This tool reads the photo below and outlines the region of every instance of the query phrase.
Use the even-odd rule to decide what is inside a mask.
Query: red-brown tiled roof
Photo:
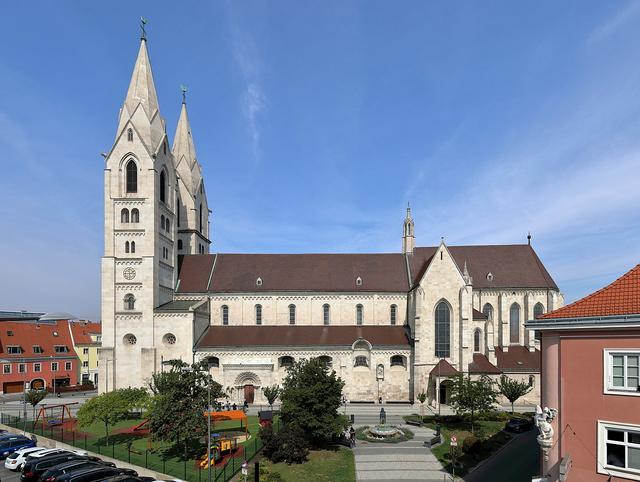
[[[0,321],[0,358],[34,358],[51,357],[68,358],[75,355],[67,321],[60,320],[55,322],[11,321]],[[8,353],[7,346],[20,346],[23,353],[15,354]],[[68,351],[64,353],[55,353],[55,345],[66,346]],[[33,346],[41,346],[43,353],[33,353]]]
[[[516,372],[521,371],[525,372],[534,371],[539,371],[541,366],[541,356],[540,351],[536,349],[532,352],[526,347],[516,345],[509,346],[508,351],[504,351],[499,347],[495,347],[495,352],[497,360],[497,367],[504,372]]]
[[[73,339],[76,345],[85,345],[98,344],[91,340],[91,335],[101,335],[101,323],[85,322],[71,322],[70,327],[72,331]]]
[[[469,373],[480,374],[498,374],[503,373],[496,366],[492,364],[484,354],[474,353],[473,356],[473,361],[468,365],[468,369]]]
[[[406,292],[420,280],[436,251],[436,247],[415,248],[414,254],[407,256],[397,253],[361,254],[238,254],[190,255],[179,258],[179,293],[199,292],[306,291],[358,292]],[[453,246],[448,248],[461,271],[466,261],[475,288],[558,288],[530,245],[499,245],[494,246]],[[360,286],[355,282],[359,276],[363,282]],[[492,281],[486,280],[489,272],[493,275]],[[263,285],[255,284],[259,277]],[[409,264],[411,279],[406,271]]]
[[[607,286],[573,303],[538,317],[542,319],[558,319],[592,317],[623,315],[640,314],[640,263],[637,266]]]
[[[249,325],[247,326],[209,326],[197,344],[197,349],[242,347],[281,346],[350,346],[357,340],[361,338],[371,343],[373,347],[380,346],[401,346],[408,349],[410,344],[404,326],[359,326],[355,325],[335,326],[317,326],[265,325],[259,326]]]
[[[438,363],[434,367],[431,371],[431,375],[438,377],[448,377],[458,375],[459,371],[455,368],[448,362],[444,359],[440,359]]]
[[[473,320],[488,320],[488,319],[487,315],[486,315],[480,311],[474,308],[473,311]]]

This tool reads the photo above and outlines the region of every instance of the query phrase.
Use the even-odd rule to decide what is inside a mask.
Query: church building
[[[448,401],[451,375],[458,373],[525,379],[535,388],[527,396],[531,401],[539,399],[540,352],[538,339],[524,329],[524,322],[563,305],[562,294],[530,244],[449,246],[442,240],[438,246],[417,247],[411,210],[407,209],[398,253],[354,254],[210,254],[210,213],[201,168],[196,152],[184,96],[172,146],[159,107],[146,42],[143,36],[126,97],[120,111],[115,141],[105,158],[104,181],[105,249],[102,261],[102,346],[99,353],[100,390],[142,385],[170,359],[208,360],[212,374],[233,401],[264,402],[263,388],[282,383],[288,367],[301,358],[319,357],[345,381],[345,396],[352,401],[410,402],[425,391],[431,403]]]

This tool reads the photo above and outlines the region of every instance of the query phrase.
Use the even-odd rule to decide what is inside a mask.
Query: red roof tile
[[[70,325],[72,331],[73,339],[76,345],[88,345],[95,344],[97,343],[91,340],[91,335],[101,335],[101,323],[85,322],[71,322]]]
[[[637,266],[607,286],[573,303],[538,317],[542,319],[557,319],[591,317],[640,314],[640,263]]]
[[[468,369],[469,373],[480,374],[498,374],[503,373],[496,366],[492,364],[484,354],[474,353],[473,356],[473,361],[468,365]]]
[[[335,326],[315,326],[265,325],[259,326],[249,325],[247,326],[209,326],[205,333],[197,343],[197,349],[238,347],[283,346],[350,346],[357,340],[361,338],[370,342],[374,348],[378,346],[400,346],[409,348],[409,340],[404,326],[359,326],[355,325]]]
[[[430,372],[433,375],[439,377],[448,377],[458,375],[459,371],[455,368],[447,361],[444,359],[440,359],[439,361]]]
[[[474,308],[473,311],[473,320],[488,320],[488,319],[487,315],[486,315],[480,311]]]
[[[0,358],[29,358],[56,357],[67,358],[75,355],[67,321],[47,322],[19,321],[14,322],[8,321],[0,321]],[[15,354],[8,353],[8,346],[20,346],[23,353]],[[66,346],[68,351],[64,353],[56,353],[54,346]],[[37,345],[42,348],[43,353],[34,353],[32,348]]]
[[[497,367],[504,372],[516,372],[521,371],[525,372],[534,371],[539,371],[541,366],[541,356],[540,351],[536,349],[532,352],[526,347],[516,345],[509,346],[508,351],[504,351],[499,347],[495,347],[495,351],[497,362]]]

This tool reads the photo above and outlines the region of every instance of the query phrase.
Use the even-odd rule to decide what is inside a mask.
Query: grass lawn
[[[474,466],[494,453],[511,439],[511,435],[503,431],[506,421],[484,420],[476,420],[474,424],[474,436],[481,440],[480,446],[471,453],[463,453],[462,448],[464,439],[472,435],[470,423],[465,421],[453,422],[447,421],[445,416],[440,425],[442,443],[432,449],[433,453],[448,472],[452,474],[452,466],[450,441],[453,434],[457,437],[458,453],[457,460],[463,465],[455,468],[456,475],[463,476]],[[435,423],[431,417],[424,417],[428,420],[423,425],[435,430]],[[405,419],[419,419],[419,416],[410,416]],[[514,414],[514,416],[528,416],[526,415]]]
[[[171,443],[151,442],[146,434],[130,434],[116,433],[120,430],[140,424],[144,419],[127,419],[119,422],[109,427],[109,434],[108,445],[103,424],[96,424],[86,427],[77,427],[78,432],[72,440],[70,432],[64,432],[64,441],[96,453],[108,456],[171,475],[177,478],[194,481],[207,481],[207,469],[200,470],[195,459],[204,456],[206,449],[204,443],[201,449],[196,449],[196,454],[189,460],[184,460],[180,449],[176,450]],[[261,445],[258,439],[259,425],[257,416],[248,416],[250,439],[238,446],[244,446],[245,454],[250,458]],[[236,431],[241,431],[239,421],[223,421],[213,424],[211,433],[219,433],[231,430]],[[56,429],[52,432],[48,429],[42,434],[46,437],[50,437],[52,433],[55,440],[61,440],[61,431]],[[226,472],[230,473],[230,469],[242,462],[242,458],[230,460]],[[222,472],[221,468],[212,469],[213,479]],[[38,427],[34,432],[38,434],[42,432]],[[225,479],[220,475],[219,481]],[[87,433],[86,438],[82,432]]]
[[[343,447],[336,447],[335,449],[325,450],[311,451],[309,455],[308,461],[302,464],[296,464],[288,465],[284,463],[273,464],[263,458],[260,465],[264,465],[267,472],[280,475],[282,481],[287,482],[300,482],[304,481],[325,482],[356,482],[355,469],[355,461],[353,453],[350,449]],[[250,475],[249,480],[253,480]]]

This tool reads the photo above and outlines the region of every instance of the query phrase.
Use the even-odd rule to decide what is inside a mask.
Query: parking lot
[[[20,478],[20,472],[13,472],[9,470],[4,467],[4,460],[0,460],[0,482],[18,482]]]

